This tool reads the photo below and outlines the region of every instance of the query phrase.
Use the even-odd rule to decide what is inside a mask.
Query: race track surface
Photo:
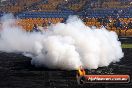
[[[8,53],[0,52],[0,88],[86,88],[90,87],[95,88],[132,88],[132,82],[131,82],[127,84],[90,84],[78,85],[76,79],[76,71],[55,70],[51,69],[43,68],[37,68],[31,65],[30,60],[31,62],[31,58],[28,58],[20,54],[12,53]],[[87,69],[87,73],[90,74],[130,74],[128,75],[132,76],[132,59],[131,52],[132,54],[132,49],[123,49],[123,51],[125,54],[124,58],[122,58],[120,62],[116,63],[112,63],[110,66],[106,67],[99,68],[96,70],[92,69],[94,70],[88,71]]]

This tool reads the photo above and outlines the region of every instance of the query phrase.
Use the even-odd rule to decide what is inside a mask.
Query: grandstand
[[[43,26],[44,22],[46,26],[47,24],[48,26],[48,22],[55,23],[53,24],[60,22],[65,22],[65,19],[70,15],[77,15],[81,18],[83,18],[84,23],[88,26],[94,26],[98,27],[98,28],[103,26],[107,28],[109,30],[116,31],[119,35],[126,36],[131,36],[132,34],[132,1],[130,0],[1,0],[0,5],[0,16],[1,16],[6,13],[13,13],[16,17],[20,18],[18,22],[18,24],[28,31],[32,31],[34,24],[36,24],[42,26]]]

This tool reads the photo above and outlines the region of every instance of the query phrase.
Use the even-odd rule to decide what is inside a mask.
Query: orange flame
[[[84,76],[86,74],[85,71],[81,65],[78,70],[79,76]]]

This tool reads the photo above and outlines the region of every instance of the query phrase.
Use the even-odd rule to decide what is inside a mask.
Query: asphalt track
[[[132,82],[124,84],[90,84],[78,85],[76,79],[76,71],[69,71],[54,69],[41,68],[37,68],[32,65],[31,64],[31,58],[26,57],[20,54],[12,53],[8,53],[0,52],[0,88],[90,88],[88,87],[93,88],[132,88]],[[129,74],[132,80],[132,59],[131,52],[132,54],[132,49],[123,49],[123,51],[125,54],[124,58],[122,58],[120,62],[116,63],[113,63],[107,67],[102,67],[95,70],[95,69],[88,71],[87,69],[87,74]]]

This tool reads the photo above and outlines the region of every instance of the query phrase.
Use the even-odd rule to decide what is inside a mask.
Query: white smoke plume
[[[36,66],[45,66],[50,68],[69,69],[76,69],[81,65],[86,69],[97,69],[98,67],[107,66],[112,62],[116,62],[120,60],[123,56],[124,55],[121,48],[121,44],[116,33],[112,31],[109,31],[103,28],[101,29],[92,29],[89,27],[84,25],[84,23],[76,16],[70,16],[66,22],[67,23],[58,23],[50,26],[47,32],[39,33],[41,32],[27,32],[19,26],[15,24],[15,20],[11,14],[9,14],[1,18],[2,25],[0,33],[0,51],[9,52],[17,52],[24,53],[24,55],[32,58],[31,63]]]

